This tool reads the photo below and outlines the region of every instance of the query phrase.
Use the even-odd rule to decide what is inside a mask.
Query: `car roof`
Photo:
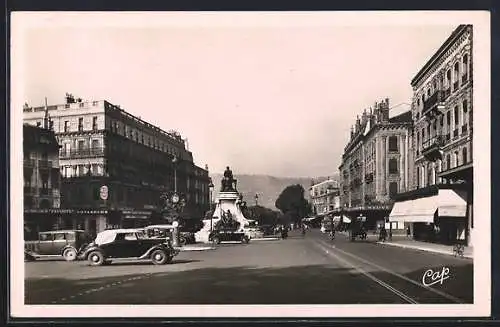
[[[151,225],[144,227],[144,229],[149,228],[174,228],[174,226],[169,224],[161,224],[157,225]]]
[[[126,229],[111,229],[105,230],[97,234],[111,234],[126,233],[130,233],[142,231],[142,229],[140,228],[130,228]]]
[[[80,232],[84,233],[86,231],[82,230],[55,230],[53,231],[48,231],[40,232],[40,234],[57,233],[63,233],[76,232]]]

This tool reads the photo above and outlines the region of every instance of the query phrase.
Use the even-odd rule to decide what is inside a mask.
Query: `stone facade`
[[[88,229],[95,233],[105,228],[118,227],[137,227],[148,223],[147,217],[160,210],[161,204],[160,196],[162,192],[177,192],[186,199],[186,210],[193,218],[202,217],[209,207],[209,181],[208,170],[195,166],[192,154],[186,147],[186,141],[175,131],[167,132],[132,115],[119,107],[105,100],[95,101],[83,101],[67,94],[66,103],[36,108],[25,106],[23,110],[24,122],[33,125],[41,125],[46,111],[50,117],[51,126],[61,146],[59,157],[60,172],[62,177],[62,194],[61,203],[63,207],[102,211],[104,213],[66,222],[66,228],[79,227]],[[107,189],[107,197],[103,198],[100,193],[104,185]]]

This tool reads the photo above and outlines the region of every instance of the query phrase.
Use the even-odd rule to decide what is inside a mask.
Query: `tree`
[[[247,210],[248,215],[246,217],[250,219],[256,220],[259,224],[260,225],[273,225],[277,224],[278,212],[262,206],[256,205],[254,206],[248,207]]]
[[[283,219],[296,223],[300,221],[304,217],[311,213],[311,206],[309,202],[304,198],[304,188],[299,184],[295,184],[286,187],[281,193],[278,197],[274,205],[284,214]]]

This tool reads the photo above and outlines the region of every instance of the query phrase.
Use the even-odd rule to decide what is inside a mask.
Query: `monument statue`
[[[221,183],[221,192],[228,192],[235,191],[234,185],[236,181],[233,176],[232,172],[228,166],[225,171],[223,176],[224,176]]]

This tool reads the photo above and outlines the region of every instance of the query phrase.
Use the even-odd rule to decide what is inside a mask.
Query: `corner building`
[[[23,190],[25,239],[38,238],[37,233],[44,230],[51,229],[57,226],[59,217],[63,212],[60,208],[60,193],[61,183],[59,171],[59,145],[56,139],[54,132],[44,127],[38,127],[27,125],[23,125],[23,170],[24,186]]]
[[[473,227],[472,206],[473,174],[472,129],[473,95],[472,68],[472,44],[473,30],[471,25],[459,25],[449,37],[411,81],[413,90],[412,111],[412,118],[414,122],[412,145],[415,164],[413,175],[412,191],[398,195],[391,217],[391,221],[405,221],[415,239],[446,244],[450,244],[461,241],[470,245],[472,240],[470,231]]]
[[[141,227],[158,218],[161,207],[160,196],[163,191],[176,191],[187,200],[185,211],[194,218],[201,218],[209,206],[208,171],[194,165],[192,153],[186,147],[185,142],[177,132],[167,132],[129,113],[105,100],[84,102],[67,94],[66,103],[44,107],[33,108],[25,106],[23,113],[25,123],[33,125],[41,125],[45,110],[50,117],[51,125],[60,143],[59,163],[62,180],[61,193],[61,207],[75,210],[64,218],[63,228],[83,228],[93,234],[108,228],[127,227]],[[173,163],[173,157],[177,158],[177,163]]]
[[[355,218],[361,216],[366,217],[366,227],[371,230],[384,223],[393,205],[393,197],[399,192],[408,190],[409,184],[409,175],[411,171],[411,164],[409,147],[410,133],[412,125],[411,112],[407,111],[394,117],[389,117],[390,104],[387,98],[385,100],[375,103],[374,107],[364,111],[360,119],[359,116],[351,129],[350,138],[345,148],[339,168],[341,179],[341,187],[340,191],[341,203],[340,212],[351,218]],[[396,223],[389,227],[394,230],[403,229],[403,224]]]

